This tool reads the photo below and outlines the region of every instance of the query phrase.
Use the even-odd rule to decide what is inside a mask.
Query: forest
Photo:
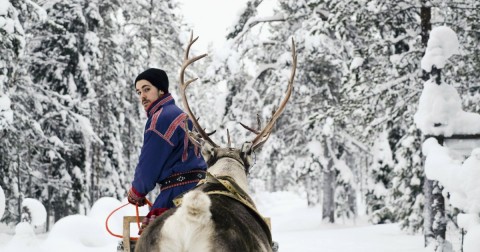
[[[249,0],[226,35],[226,48],[209,48],[208,53],[192,48],[192,55],[206,53],[210,55],[188,68],[187,75],[199,78],[188,91],[190,105],[208,131],[217,131],[212,137],[216,142],[227,143],[227,128],[235,145],[254,137],[239,124],[256,125],[258,120],[265,123],[284,94],[290,73],[292,37],[297,48],[298,62],[293,95],[267,143],[256,156],[249,178],[253,191],[291,191],[305,197],[311,206],[321,205],[323,219],[333,223],[342,219],[353,219],[360,214],[367,214],[373,224],[398,222],[407,233],[424,233],[427,244],[445,241],[445,233],[464,234],[457,224],[456,216],[461,210],[448,205],[448,195],[442,195],[442,185],[426,179],[421,145],[425,137],[413,122],[424,83],[431,75],[419,67],[432,27],[447,25],[457,33],[461,53],[453,56],[441,71],[442,81],[456,88],[462,99],[462,107],[471,112],[480,113],[480,4],[477,0],[329,0],[276,0],[272,16],[257,16],[263,0]],[[23,197],[39,199],[47,209],[47,227],[62,217],[78,213],[86,213],[97,199],[107,196],[121,199],[126,197],[139,156],[146,117],[135,93],[133,80],[137,74],[149,67],[163,68],[169,75],[172,94],[180,105],[177,84],[184,51],[192,30],[185,21],[177,1],[117,0],[0,0],[0,186],[5,192],[7,210],[1,221],[15,225],[21,218]]]

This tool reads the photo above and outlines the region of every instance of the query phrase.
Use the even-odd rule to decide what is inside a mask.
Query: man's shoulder
[[[172,127],[172,124],[175,124],[177,126],[185,121],[186,115],[178,106],[174,105],[167,105],[169,106],[165,106],[154,114],[152,117],[151,123],[150,127],[147,128],[151,129],[154,128],[160,132],[164,132],[168,129]]]
[[[178,116],[184,113],[179,107],[174,104],[168,104],[161,109],[155,113],[154,113],[153,117],[155,117],[165,119],[169,119],[173,120]]]

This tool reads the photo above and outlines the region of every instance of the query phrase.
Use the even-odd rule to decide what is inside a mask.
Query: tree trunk
[[[433,202],[432,195],[433,181],[431,180],[425,179],[424,185],[423,186],[423,190],[425,198],[424,215],[424,246],[426,247],[435,240],[434,237],[433,230],[432,225],[433,227],[433,215],[432,206],[431,202]]]
[[[334,161],[329,161],[329,167],[323,172],[323,191],[322,218],[333,224],[335,220],[334,216],[335,204],[334,200],[335,184],[335,172],[332,168],[333,165],[330,165]]]
[[[427,0],[422,0],[422,5],[420,14],[421,20],[421,40],[424,48],[426,49],[428,42],[429,37],[429,33],[431,30],[432,26],[430,20],[431,22],[431,7],[427,7],[426,4]],[[424,70],[422,72],[422,78],[425,82],[426,81],[430,78],[429,73]]]
[[[53,166],[53,162],[50,162],[50,164],[48,167],[48,172],[46,176],[47,195],[46,218],[46,232],[50,231],[50,219],[52,207],[51,208],[52,194],[53,194],[51,185],[50,184],[51,182],[49,178],[50,174],[52,173],[51,168]]]
[[[21,187],[20,168],[21,162],[20,157],[19,150],[17,147],[17,181],[18,197],[17,201],[18,205],[18,221],[21,222],[21,218],[22,212],[21,213],[22,195]]]
[[[445,211],[445,200],[442,194],[442,188],[437,181],[431,181],[426,178],[424,186],[425,201],[424,232],[425,246],[427,246],[433,242],[437,242],[437,247],[444,243],[446,230]],[[421,16],[421,37],[424,48],[426,48],[429,40],[429,33],[432,27],[431,22],[431,8],[426,5],[427,0],[421,0],[422,5],[420,14]],[[430,74],[424,70],[422,78],[425,81],[430,78]],[[439,81],[440,73],[439,71],[434,71],[437,76],[437,82]],[[443,139],[437,138],[439,144],[443,145]]]
[[[336,175],[333,165],[333,154],[329,152],[329,146],[328,148],[329,141],[324,136],[324,156],[328,161],[327,167],[323,167],[323,191],[322,214],[322,218],[333,224],[335,220],[334,216],[335,208],[335,182]]]
[[[433,202],[432,202],[433,224],[433,235],[435,236],[435,240],[440,244],[444,244],[443,243],[446,237],[446,227],[445,204],[445,200],[442,194],[443,187],[437,181],[433,181],[432,188],[432,198]]]
[[[270,178],[271,184],[271,189],[273,192],[278,191],[279,191],[279,188],[277,188],[276,177],[277,176],[276,171],[276,167],[273,167],[272,165],[271,170],[271,174]]]

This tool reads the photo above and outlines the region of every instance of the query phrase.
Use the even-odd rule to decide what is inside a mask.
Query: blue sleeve
[[[135,171],[134,179],[132,183],[133,188],[140,194],[139,196],[144,196],[154,189],[168,157],[171,155],[174,147],[168,142],[153,131],[149,130],[145,132],[144,141],[138,164]]]

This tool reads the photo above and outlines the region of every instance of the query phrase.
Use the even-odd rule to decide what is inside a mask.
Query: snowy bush
[[[35,199],[31,198],[25,198],[22,202],[22,221],[25,221],[32,224],[34,226],[38,226],[43,225],[46,221],[47,215],[46,210],[45,208],[41,202]]]

